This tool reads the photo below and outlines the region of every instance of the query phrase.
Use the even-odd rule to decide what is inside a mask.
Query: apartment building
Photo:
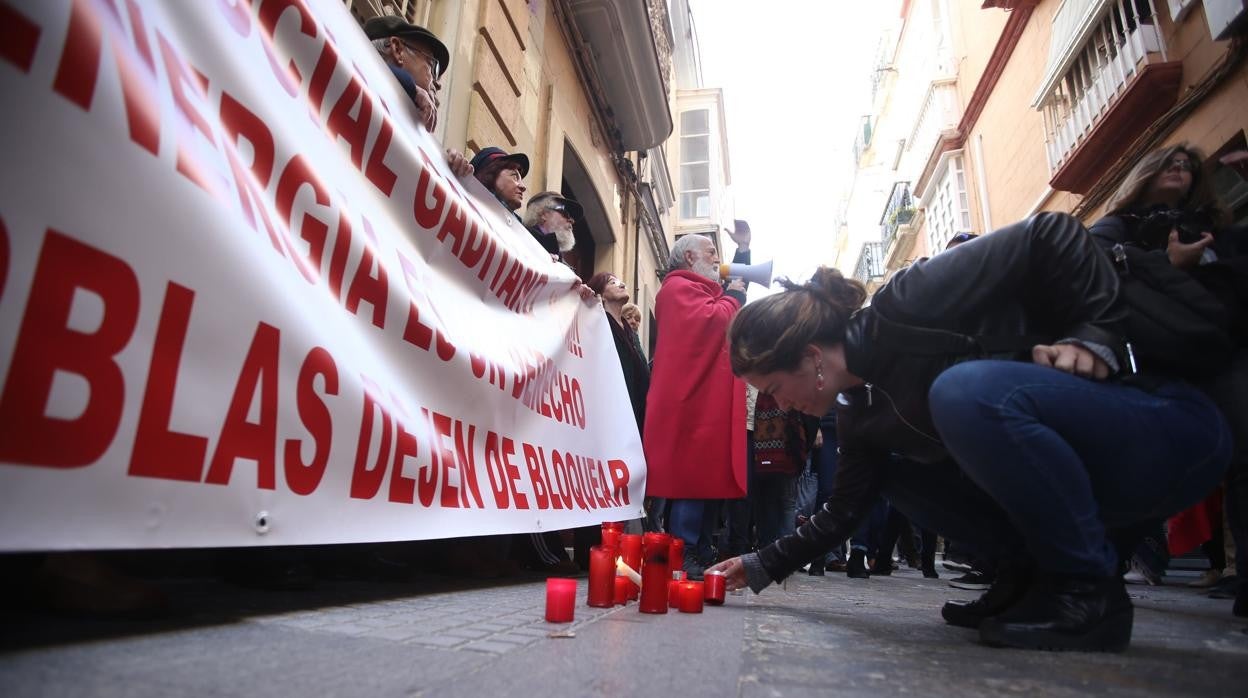
[[[877,96],[864,122],[871,123],[869,141],[854,155],[859,174],[850,197],[848,224],[839,241],[838,267],[875,287],[912,260],[941,250],[952,235],[962,232],[984,233],[1042,210],[1070,212],[1089,223],[1101,215],[1107,198],[1143,153],[1183,140],[1211,154],[1209,169],[1221,198],[1240,221],[1248,214],[1248,185],[1232,169],[1217,167],[1217,156],[1244,147],[1248,121],[1248,68],[1244,63],[1245,2],[1237,0],[908,0],[901,4],[896,27],[888,29],[876,74]]]
[[[625,280],[643,313],[642,346],[652,346],[652,304],[665,271],[671,242],[684,233],[710,234],[720,245],[725,218],[730,220],[728,151],[722,93],[702,86],[696,33],[688,0],[343,0],[359,21],[381,14],[397,14],[438,34],[452,54],[444,85],[436,136],[447,146],[473,152],[491,145],[528,154],[532,165],[526,183],[530,193],[554,189],[582,204],[586,220],[576,222],[577,246],[567,260],[585,280],[598,271],[610,271]]]

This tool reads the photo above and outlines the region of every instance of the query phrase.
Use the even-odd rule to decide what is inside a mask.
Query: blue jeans
[[[862,551],[869,557],[873,557],[877,554],[878,543],[884,532],[886,525],[889,511],[888,504],[883,497],[877,497],[875,502],[868,511],[866,517],[862,520],[853,534],[850,541],[850,551]],[[887,553],[891,555],[891,550]]]
[[[715,520],[718,516],[720,500],[688,499],[672,499],[667,522],[667,532],[684,540],[686,547],[686,559],[695,559],[704,563],[712,559],[714,552],[711,543]]]
[[[777,473],[761,473],[756,475],[755,483],[756,489],[751,492],[754,508],[754,519],[756,523],[759,549],[766,546],[783,536],[792,533],[795,527],[796,509],[796,486],[797,476]]]
[[[820,510],[831,495],[838,464],[838,442],[835,415],[834,411],[820,419],[820,429],[823,439],[823,446],[816,451],[812,466],[817,476],[818,482],[815,505],[811,515],[816,511]],[[845,556],[843,543],[828,554],[828,561],[844,561]]]
[[[1166,518],[1204,498],[1219,481],[1230,459],[1231,441],[1227,424],[1209,398],[1185,383],[1173,382],[1151,392],[1117,383],[1096,382],[1030,363],[986,360],[957,364],[940,375],[929,389],[930,406],[938,432],[965,479],[945,469],[893,460],[885,490],[892,502],[919,524],[988,551],[995,549],[1007,553],[1020,542],[1043,571],[1079,577],[1110,577],[1117,572],[1117,555],[1106,531]]]

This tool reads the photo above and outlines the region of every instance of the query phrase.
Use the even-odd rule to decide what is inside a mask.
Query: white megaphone
[[[726,280],[730,278],[739,278],[766,287],[771,284],[773,261],[768,261],[763,263],[753,264],[721,263],[719,271],[719,275],[722,280]]]

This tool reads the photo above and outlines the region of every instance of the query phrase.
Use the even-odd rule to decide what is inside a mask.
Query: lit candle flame
[[[629,565],[623,561],[622,557],[617,557],[616,564],[617,576],[625,576],[633,583],[640,587],[642,583],[641,575]]]

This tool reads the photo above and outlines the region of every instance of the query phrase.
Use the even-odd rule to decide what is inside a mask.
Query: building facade
[[[1232,169],[1217,166],[1217,156],[1244,148],[1248,119],[1248,68],[1244,60],[1245,5],[1241,0],[907,0],[901,4],[897,26],[887,35],[879,91],[871,111],[872,137],[855,164],[873,183],[851,193],[849,209],[863,212],[844,232],[837,266],[876,287],[894,271],[920,257],[938,252],[958,232],[985,233],[1043,210],[1069,212],[1089,223],[1103,214],[1106,200],[1141,156],[1158,147],[1185,141],[1211,155],[1208,168],[1223,203],[1240,222],[1248,215],[1248,186]],[[878,232],[868,224],[874,210]]]
[[[576,223],[577,246],[566,258],[583,280],[602,270],[612,272],[628,283],[633,299],[643,310],[642,346],[652,346],[652,307],[674,238],[689,232],[712,232],[719,243],[728,167],[722,95],[702,87],[696,36],[686,0],[343,0],[359,22],[380,14],[397,14],[438,34],[451,52],[450,68],[444,78],[436,137],[446,146],[472,153],[490,145],[528,154],[532,165],[525,182],[529,192],[558,191],[584,206],[584,220]]]

